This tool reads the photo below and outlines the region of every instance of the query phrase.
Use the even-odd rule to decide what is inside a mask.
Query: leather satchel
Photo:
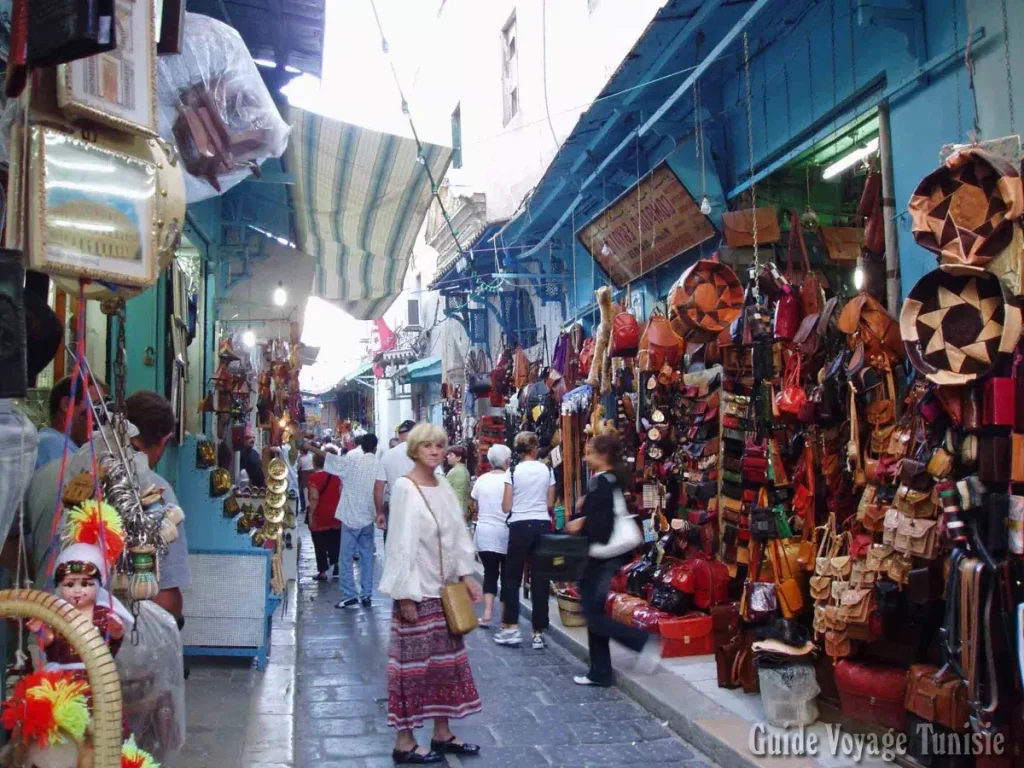
[[[866,292],[861,292],[844,306],[837,323],[837,329],[848,337],[847,342],[851,349],[863,343],[868,358],[884,357],[893,363],[903,361],[905,354],[902,338],[897,320],[890,315],[884,306]]]
[[[722,227],[726,246],[731,248],[748,247],[753,245],[753,233],[756,227],[758,245],[778,242],[781,238],[781,233],[775,208],[768,206],[751,210],[730,211],[722,213]]]
[[[839,693],[841,710],[844,715],[860,721],[902,731],[905,726],[905,706],[908,675],[906,669],[842,660],[835,665],[835,680]]]
[[[632,314],[622,311],[613,318],[610,343],[610,356],[615,357],[635,357],[638,350],[640,334],[638,322]]]
[[[872,600],[874,592],[872,588],[855,588],[851,587],[845,591],[840,599],[839,618],[849,624],[868,624],[873,605]]]
[[[793,618],[799,615],[804,607],[804,592],[802,584],[796,577],[797,572],[777,539],[768,543],[769,550],[773,555],[773,571],[776,581],[776,595],[778,607],[784,618]]]
[[[893,545],[896,551],[906,555],[930,560],[935,558],[938,554],[939,534],[938,520],[929,520],[915,519],[904,515],[900,515]]]
[[[928,722],[934,723],[955,732],[967,732],[969,725],[970,706],[966,683],[951,672],[928,664],[914,664],[909,668],[904,706],[906,710]]]
[[[732,640],[739,633],[739,602],[729,602],[711,606],[709,611],[711,618],[713,639],[715,648],[719,648]]]
[[[853,266],[861,256],[864,245],[864,229],[851,227],[821,227],[819,231],[823,248],[826,254],[826,260],[832,264],[844,266]]]
[[[818,315],[823,311],[825,303],[824,298],[824,291],[817,275],[811,270],[799,218],[795,211],[790,211],[790,233],[786,272],[785,276],[792,286],[796,289],[799,296],[799,303],[802,317]],[[793,253],[795,249],[799,253],[801,263],[797,269],[793,270]]]
[[[440,598],[449,633],[455,636],[461,636],[469,633],[477,627],[478,621],[473,606],[473,601],[465,583],[461,580],[451,583],[447,582],[444,570],[441,533],[439,522],[427,498],[418,484],[413,481],[437,528],[437,536],[441,586],[440,591]]]

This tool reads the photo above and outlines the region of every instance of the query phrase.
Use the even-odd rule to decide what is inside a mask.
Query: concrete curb
[[[666,673],[650,675],[640,675],[627,671],[615,670],[616,685],[641,706],[660,719],[666,721],[671,729],[723,768],[761,768],[761,764],[703,726],[700,721],[717,718],[735,718],[733,714],[685,681]],[[548,629],[548,636],[560,646],[582,661],[588,661],[588,648],[568,632],[555,620]],[[528,619],[532,617],[532,603],[521,599],[521,614]],[[557,607],[552,600],[551,613],[557,617]]]

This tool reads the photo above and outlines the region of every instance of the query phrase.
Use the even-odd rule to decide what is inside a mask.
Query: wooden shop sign
[[[701,213],[699,206],[666,163],[662,163],[577,232],[578,239],[617,286],[623,286],[715,235],[715,231],[708,217]]]

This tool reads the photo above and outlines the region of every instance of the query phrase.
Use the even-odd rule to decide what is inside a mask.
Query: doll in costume
[[[124,550],[125,535],[120,516],[110,504],[89,499],[70,511],[62,540],[64,548],[56,560],[55,574],[56,594],[81,612],[90,616],[94,625],[107,642],[112,655],[116,655],[122,643],[126,628],[131,626],[133,618],[123,604],[109,593],[106,588],[113,566]],[[83,663],[70,643],[38,620],[31,620],[25,624],[31,631],[39,633],[40,642],[50,666],[60,669],[83,670]]]
[[[27,675],[18,682],[11,697],[4,701],[0,721],[5,729],[12,732],[12,739],[3,752],[3,765],[29,766],[35,768],[92,768],[92,748],[88,738],[90,726],[90,713],[87,701],[89,693],[88,684],[73,673],[58,671],[47,671]]]

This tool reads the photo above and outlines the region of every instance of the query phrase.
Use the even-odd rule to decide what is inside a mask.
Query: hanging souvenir
[[[949,156],[942,166],[924,178],[917,187],[909,202],[914,238],[918,244],[938,255],[942,266],[984,266],[1011,243],[1015,223],[1024,213],[1024,196],[1019,167],[993,154],[977,148],[965,148]]]
[[[1021,334],[1021,312],[1008,299],[1000,282],[994,275],[980,270],[967,274],[951,274],[940,269],[928,273],[915,284],[903,305],[900,317],[900,326],[906,351],[914,368],[934,383],[942,385],[962,385],[987,374],[995,366],[999,354],[1012,352]]]
[[[732,269],[718,261],[701,259],[688,268],[670,290],[669,301],[672,329],[684,340],[702,342],[712,340],[739,316],[744,300],[743,290],[736,275]]]
[[[643,370],[656,371],[667,365],[674,367],[679,364],[686,345],[673,329],[668,319],[657,309],[652,312],[640,341],[640,351],[638,355],[638,364]]]
[[[93,725],[88,701],[92,693],[89,684],[82,676],[63,670],[48,670],[29,674],[18,681],[10,697],[3,702],[2,726],[11,732],[15,764],[31,766],[71,768],[94,764],[90,733]]]

